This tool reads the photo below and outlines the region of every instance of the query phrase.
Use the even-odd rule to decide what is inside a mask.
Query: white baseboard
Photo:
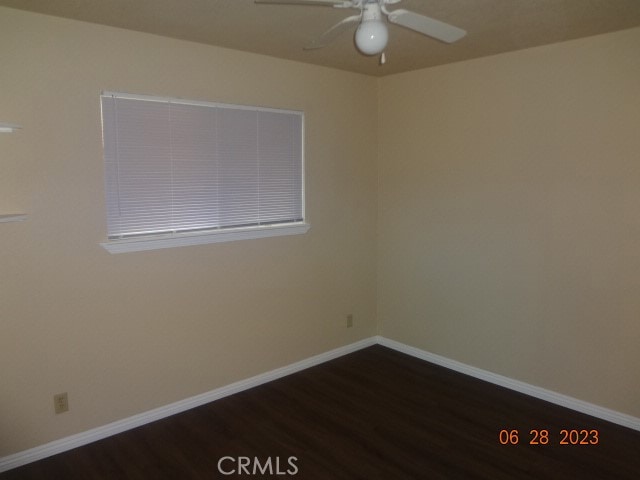
[[[593,404],[565,395],[478,368],[426,351],[383,337],[377,336],[377,343],[384,346],[412,356],[464,374],[543,400],[632,429],[640,431],[640,418],[635,417]]]
[[[188,410],[283,377],[320,364],[376,344],[376,337],[371,337],[303,360],[287,366],[280,368],[195,396],[124,419],[99,427],[1,458],[0,459],[0,473],[16,468],[105,438]]]
[[[188,410],[306,369],[373,345],[378,344],[449,369],[583,413],[633,429],[640,431],[640,419],[548,390],[468,365],[380,336],[376,336],[323,353],[284,367],[277,369],[195,396],[90,430],[7,456],[0,459],[0,472],[10,470],[108,437]]]

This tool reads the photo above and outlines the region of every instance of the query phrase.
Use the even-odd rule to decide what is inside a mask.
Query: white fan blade
[[[352,26],[352,24],[360,22],[361,18],[361,15],[354,15],[344,19],[323,33],[310,44],[304,47],[304,50],[309,50],[321,48],[327,45],[343,32]]]
[[[403,9],[399,9],[388,13],[388,18],[390,22],[418,32],[444,42],[449,43],[455,42],[466,35],[466,31],[443,22]]]
[[[254,3],[259,4],[278,4],[301,5],[310,5],[333,6],[341,6],[346,2],[343,0],[254,0]]]

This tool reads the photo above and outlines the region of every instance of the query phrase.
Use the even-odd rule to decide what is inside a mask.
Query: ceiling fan
[[[387,6],[399,3],[402,0],[253,0],[259,4],[318,5],[346,9],[356,9],[360,11],[357,15],[347,17],[323,33],[304,48],[307,50],[321,48],[327,45],[341,33],[353,25],[358,24],[355,34],[355,44],[359,51],[365,55],[373,55],[382,54],[381,63],[385,63],[384,50],[388,41],[388,32],[384,17],[390,22],[446,43],[455,42],[466,35],[466,31],[456,27],[420,14],[403,9],[387,10]]]

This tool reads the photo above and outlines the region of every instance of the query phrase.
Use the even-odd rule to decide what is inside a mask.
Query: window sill
[[[108,241],[99,244],[112,254],[161,249],[174,247],[200,245],[250,239],[289,235],[304,234],[309,230],[310,225],[306,223],[298,223],[290,225],[275,225],[260,227],[252,227],[203,232],[170,234]]]

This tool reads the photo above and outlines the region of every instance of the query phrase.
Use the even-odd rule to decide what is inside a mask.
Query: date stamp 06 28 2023
[[[598,445],[600,440],[599,431],[596,429],[561,429],[557,435],[553,432],[546,429],[531,429],[529,432],[528,445],[574,445],[589,446]],[[520,432],[516,429],[503,429],[499,431],[498,440],[501,445],[516,445],[520,443]]]

